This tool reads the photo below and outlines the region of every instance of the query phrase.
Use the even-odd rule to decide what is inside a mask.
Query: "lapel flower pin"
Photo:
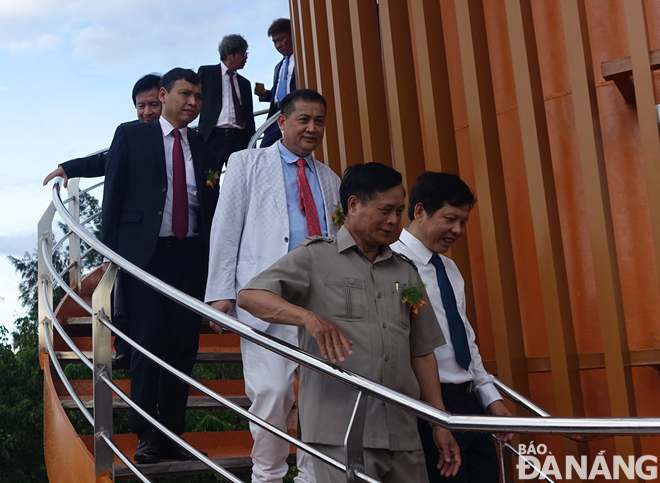
[[[332,215],[333,224],[335,224],[340,229],[343,224],[345,219],[345,215],[342,208],[341,203],[342,202],[338,202]]]
[[[422,299],[424,291],[424,284],[420,282],[420,283],[408,285],[403,291],[402,303],[406,304],[407,306],[411,307],[414,314],[418,314],[418,309],[427,303]]]
[[[219,175],[218,171],[213,171],[212,169],[208,169],[205,173],[206,179],[206,186],[208,186],[212,188],[217,184],[217,180],[219,179]]]

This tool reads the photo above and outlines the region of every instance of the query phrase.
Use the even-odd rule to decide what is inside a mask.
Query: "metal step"
[[[250,431],[222,431],[214,432],[184,433],[183,438],[197,449],[206,452],[213,461],[224,468],[232,471],[251,468],[251,462],[250,455],[253,442]],[[139,470],[148,477],[165,476],[178,476],[209,471],[208,467],[200,461],[175,461],[167,460],[156,464],[142,465],[137,465]],[[137,443],[137,436],[130,434],[116,434],[113,439],[116,445],[133,461],[133,457]],[[134,478],[132,471],[125,466],[119,458],[115,457],[115,475],[117,479],[123,479]],[[93,453],[94,439],[92,435],[80,436],[90,452]],[[291,464],[295,464],[295,449],[292,445],[289,460]]]
[[[200,334],[199,349],[196,361],[206,363],[232,363],[241,362],[240,343],[240,336],[230,333],[225,333],[221,334],[214,333],[210,334]],[[78,358],[74,352],[70,350],[66,344],[60,337],[56,337],[54,345],[57,358],[64,363],[79,362]],[[91,349],[92,343],[91,337],[72,337],[73,342],[84,354],[90,361],[92,357]]]
[[[244,380],[204,380],[200,382],[213,391],[234,403],[246,408],[250,406],[250,401],[245,393]],[[187,405],[187,409],[218,409],[225,406],[194,388],[191,388]],[[87,408],[93,408],[93,380],[70,380],[76,393]],[[68,393],[65,387],[59,380],[55,380],[54,384],[62,406],[66,409],[78,409],[76,404]],[[113,393],[113,409],[128,410],[128,405],[121,399]],[[114,380],[120,389],[130,396],[130,380]]]

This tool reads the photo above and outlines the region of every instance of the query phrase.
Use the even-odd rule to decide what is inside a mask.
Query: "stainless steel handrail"
[[[256,143],[261,136],[277,119],[280,113],[279,109],[275,114],[267,119],[259,128],[251,138],[248,144],[248,149],[252,149],[252,148],[256,147]]]
[[[500,381],[496,378],[494,378],[494,384],[501,394],[518,406],[522,408],[531,414],[546,418],[553,417],[541,408]]]
[[[50,360],[53,361],[53,366],[58,374],[67,391],[90,424],[94,427],[94,418],[84,404],[80,399],[63,371],[55,353],[50,335],[50,331],[45,330],[45,338]],[[47,328],[49,324],[55,328],[66,343],[89,369],[93,371],[93,366],[68,336],[55,316],[51,306],[47,302],[46,306],[51,322],[43,321]],[[146,483],[151,483],[135,466],[111,440],[105,432],[100,435],[112,450],[140,480]],[[46,296],[48,288],[46,283],[42,283],[43,296]]]
[[[107,316],[98,316],[102,323],[115,334],[121,338],[135,349],[139,351],[162,368],[173,374],[181,380],[240,415],[270,432],[282,438],[288,442],[316,457],[335,468],[344,472],[346,471],[345,465],[339,462],[301,441],[295,438],[264,420],[255,416],[240,406],[221,396],[189,376],[178,370],[139,345],[123,332],[112,325]],[[367,475],[357,472],[355,474],[365,481],[373,483],[379,483]]]
[[[493,432],[533,432],[553,434],[602,434],[623,435],[660,434],[660,419],[656,418],[532,418],[510,417],[468,416],[451,415],[355,374],[328,363],[293,346],[249,327],[235,319],[166,284],[134,265],[101,243],[70,215],[62,203],[58,189],[53,186],[53,203],[58,213],[67,223],[86,243],[128,273],[162,294],[202,316],[254,343],[258,344],[280,355],[346,384],[351,387],[387,402],[414,414],[419,417],[452,430],[484,431]]]

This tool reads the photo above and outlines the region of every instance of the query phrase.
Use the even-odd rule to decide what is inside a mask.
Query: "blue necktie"
[[[441,259],[438,255],[434,254],[431,258],[431,263],[435,267],[437,280],[449,328],[451,341],[455,352],[455,357],[459,365],[467,371],[471,361],[471,356],[464,323],[459,313],[454,292],[446,272],[445,267]]]
[[[291,55],[286,57],[280,70],[276,96],[277,103],[281,102],[286,95],[286,91],[287,79],[289,67],[289,62]]]

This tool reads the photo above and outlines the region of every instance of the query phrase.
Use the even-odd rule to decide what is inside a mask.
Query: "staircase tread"
[[[250,431],[245,431],[231,431],[197,432],[184,433],[183,438],[195,448],[206,452],[212,460],[224,468],[233,470],[251,467],[250,455],[253,441]],[[170,475],[208,471],[208,467],[199,460],[181,462],[166,460],[156,464],[136,465],[146,475],[155,475],[166,474]],[[122,452],[132,461],[137,443],[137,435],[129,434],[115,434],[113,440]],[[121,477],[132,476],[132,473],[119,458],[115,456],[115,468],[116,476]],[[84,435],[80,436],[90,453],[94,453],[94,435]],[[290,452],[295,454],[295,447],[291,445]]]
[[[234,403],[242,407],[249,407],[250,402],[245,393],[244,380],[199,380],[205,386]],[[191,387],[187,405],[188,409],[211,409],[224,407],[223,405],[195,388]],[[86,407],[93,407],[93,380],[69,380],[76,393]],[[54,384],[63,407],[76,410],[77,406],[60,380],[55,380]],[[123,391],[130,396],[130,380],[114,380],[115,384]],[[117,409],[128,409],[128,405],[113,392],[113,406]]]

